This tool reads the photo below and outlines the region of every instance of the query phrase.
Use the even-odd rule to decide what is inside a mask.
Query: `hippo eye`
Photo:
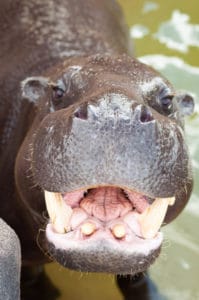
[[[57,86],[55,87],[53,87],[53,95],[55,99],[59,99],[63,97],[65,92],[63,89]]]
[[[174,95],[168,95],[160,98],[160,103],[162,107],[162,109],[167,111],[171,109],[172,107],[172,102]]]

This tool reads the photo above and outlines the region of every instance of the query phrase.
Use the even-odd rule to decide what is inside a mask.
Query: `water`
[[[186,119],[186,134],[191,156],[193,161],[195,184],[193,194],[189,203],[184,211],[176,221],[164,228],[165,238],[162,252],[159,258],[150,270],[150,274],[161,293],[168,300],[199,300],[199,287],[198,283],[199,271],[199,234],[198,230],[199,218],[199,175],[199,98],[199,25],[197,25],[198,19],[199,3],[195,0],[167,0],[167,1],[119,0],[125,12],[134,45],[136,56],[146,63],[150,64],[157,69],[169,79],[174,85],[178,89],[190,91],[195,96],[196,107],[194,115]],[[98,299],[109,300],[121,300],[122,298],[115,284],[113,276],[104,274],[81,274],[77,272],[66,270],[56,264],[49,264],[46,268],[50,277],[57,287],[60,288],[62,295],[57,299],[84,300]]]

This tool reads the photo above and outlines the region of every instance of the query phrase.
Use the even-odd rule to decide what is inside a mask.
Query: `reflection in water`
[[[130,30],[130,34],[131,38],[140,39],[147,35],[148,33],[149,35],[149,29],[143,25],[135,24],[137,25],[132,26]]]
[[[160,26],[158,32],[153,36],[156,38],[162,43],[166,44],[167,47],[183,52],[187,52],[189,47],[192,46],[199,46],[199,25],[194,24],[190,24],[188,23],[190,18],[187,14],[183,14],[179,11],[175,9],[172,14],[171,20],[162,23]]]
[[[142,13],[143,11],[143,14],[149,13],[149,12],[157,10],[159,8],[159,4],[155,2],[150,1],[146,1],[143,6]]]

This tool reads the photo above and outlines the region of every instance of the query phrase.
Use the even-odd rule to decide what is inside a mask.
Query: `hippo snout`
[[[109,93],[99,99],[77,105],[72,108],[54,112],[45,118],[37,133],[34,145],[33,158],[33,170],[36,178],[46,190],[67,192],[80,189],[84,186],[107,185],[116,185],[133,187],[151,196],[168,197],[177,193],[182,182],[184,176],[180,177],[179,172],[188,175],[187,154],[182,143],[183,137],[179,128],[175,126],[175,121],[168,121],[166,117],[160,115],[152,109],[122,94]]]

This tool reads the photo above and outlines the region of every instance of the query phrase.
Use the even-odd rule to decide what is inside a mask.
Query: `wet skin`
[[[82,271],[105,272],[123,274],[135,274],[146,270],[159,254],[163,236],[157,232],[150,237],[148,227],[143,234],[143,214],[157,203],[155,199],[175,198],[175,203],[169,207],[162,223],[171,222],[182,211],[190,196],[192,188],[192,173],[183,131],[183,118],[193,110],[193,99],[185,93],[178,93],[166,79],[154,70],[130,56],[127,30],[120,11],[116,3],[111,1],[52,1],[50,5],[46,0],[40,6],[38,1],[1,1],[2,16],[0,36],[3,46],[0,50],[0,99],[1,103],[0,120],[0,168],[1,216],[15,229],[21,240],[23,265],[41,264],[49,260],[47,253],[66,267]],[[50,207],[50,220],[47,216],[44,193],[54,197],[56,192],[61,208],[58,213]],[[70,219],[63,225],[70,211]],[[55,199],[50,203],[54,207]],[[150,220],[155,223],[155,217]]]

